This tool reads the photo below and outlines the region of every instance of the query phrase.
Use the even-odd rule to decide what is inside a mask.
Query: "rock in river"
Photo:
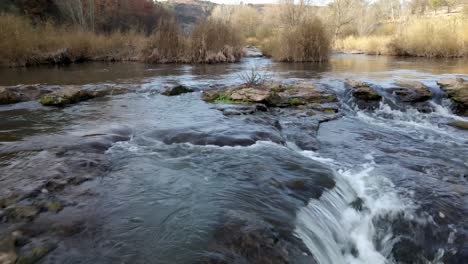
[[[352,91],[352,95],[357,99],[367,101],[380,101],[382,98],[369,84],[364,82],[352,80],[349,80],[344,83],[346,87],[351,89]]]
[[[89,91],[81,89],[76,86],[64,86],[59,90],[55,92],[42,96],[40,100],[40,103],[45,106],[63,106],[87,100],[95,97],[95,95]]]
[[[413,81],[403,81],[401,80],[396,82],[397,88],[388,89],[402,102],[409,103],[413,103],[424,102],[431,99],[432,94],[429,88],[425,85],[419,82]]]
[[[453,109],[456,113],[464,116],[468,116],[468,80],[461,78],[455,78],[453,79],[442,79],[437,82],[443,91],[444,90],[448,98],[452,100],[454,104],[454,109]]]
[[[15,93],[6,87],[0,87],[0,105],[3,104],[11,104],[16,103],[20,101],[20,97]]]
[[[270,83],[254,86],[243,85],[231,87],[226,89],[205,90],[203,94],[203,99],[208,102],[231,103],[261,103],[273,107],[286,107],[324,103],[337,102],[337,97],[333,94],[306,83],[285,84],[279,83]]]
[[[186,93],[190,93],[194,91],[194,90],[188,87],[181,85],[177,85],[177,86],[169,88],[168,88],[162,92],[163,95],[170,96],[174,96]]]

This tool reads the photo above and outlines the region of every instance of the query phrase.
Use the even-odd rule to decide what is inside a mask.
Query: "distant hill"
[[[192,0],[169,0],[163,3],[165,6],[174,13],[178,21],[184,29],[190,29],[199,19],[203,19],[208,17],[211,13],[214,8],[217,4],[208,1]]]

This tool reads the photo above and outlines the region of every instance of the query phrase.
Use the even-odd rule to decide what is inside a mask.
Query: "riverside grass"
[[[136,31],[116,32],[108,34],[100,34],[71,27],[59,27],[49,23],[38,25],[33,25],[26,18],[8,14],[0,14],[0,66],[26,66],[65,62],[56,58],[66,56],[66,62],[99,61],[143,61],[153,63],[207,63],[230,62],[238,61],[242,55],[242,43],[240,38],[230,25],[220,21],[212,20],[201,21],[195,27],[191,34],[185,34],[180,31],[176,23],[170,21],[159,30],[148,36]]]
[[[362,37],[349,36],[346,38],[336,41],[334,47],[336,50],[345,51],[360,50],[367,54],[427,57],[464,57],[468,56],[468,22],[466,18],[460,17],[452,17],[448,18],[441,18],[437,19],[429,18],[414,18],[408,21],[406,25],[402,25],[400,32],[392,35],[374,35]]]

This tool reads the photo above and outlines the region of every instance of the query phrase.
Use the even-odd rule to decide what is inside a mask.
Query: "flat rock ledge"
[[[131,86],[126,87],[115,85],[108,85],[106,84],[81,86],[73,85],[51,85],[36,84],[32,85],[20,85],[4,87],[0,87],[0,105],[4,105],[13,104],[21,102],[40,100],[38,101],[45,106],[56,106],[61,107],[94,98],[130,92],[135,87]]]
[[[255,86],[243,85],[230,87],[225,89],[204,90],[202,97],[204,101],[210,102],[232,104],[263,104],[269,107],[293,107],[337,102],[337,98],[335,94],[318,88],[310,84],[304,83],[285,84],[279,83],[269,83]]]

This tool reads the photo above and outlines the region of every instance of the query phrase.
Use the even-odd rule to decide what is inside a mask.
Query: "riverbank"
[[[0,65],[6,67],[14,67],[76,63],[90,61],[133,61],[153,63],[214,63],[237,62],[243,55],[243,47],[237,32],[234,31],[231,25],[217,20],[209,19],[196,24],[191,34],[185,34],[178,28],[178,24],[172,19],[158,25],[158,31],[149,36],[137,31],[116,32],[107,34],[81,30],[76,28],[57,27],[51,24],[37,25],[33,26],[26,18],[13,15],[1,14],[0,19]]]
[[[374,55],[384,55],[403,56],[452,58],[468,56],[468,23],[466,18],[462,16],[456,16],[447,18],[412,18],[402,26],[400,30],[390,35],[349,36],[343,39],[336,40],[334,48],[335,50],[347,53]]]

